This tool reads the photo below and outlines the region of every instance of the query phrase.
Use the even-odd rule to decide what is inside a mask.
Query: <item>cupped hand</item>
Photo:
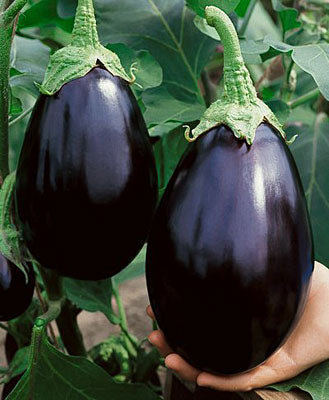
[[[168,345],[162,332],[158,330],[152,332],[149,336],[149,341],[155,346],[165,358],[166,366],[181,376],[185,380],[195,382],[200,386],[212,388],[216,390],[229,391],[247,391],[292,378],[307,369],[329,358],[329,270],[320,263],[316,262],[305,310],[299,322],[283,346],[270,357],[266,362],[252,370],[238,375],[230,376],[215,375],[201,371],[188,364],[183,358],[173,352]],[[147,309],[148,315],[154,319],[153,313],[149,305]]]

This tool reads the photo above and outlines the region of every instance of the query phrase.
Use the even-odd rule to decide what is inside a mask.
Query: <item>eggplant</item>
[[[28,280],[27,282],[23,272],[9,260],[0,253],[0,321],[8,321],[13,319],[24,313],[30,304],[33,296],[35,283],[35,276],[32,265],[29,265],[27,271]]]
[[[257,128],[254,142],[250,147],[245,140],[238,140],[227,126],[221,125],[200,136],[190,145],[173,174],[157,211],[148,244],[146,268],[147,284],[151,305],[158,323],[172,349],[197,368],[213,373],[234,374],[249,370],[261,364],[282,345],[301,316],[308,293],[314,262],[312,235],[302,184],[293,158],[282,136],[269,124],[263,123]]]
[[[62,275],[83,280],[96,280],[111,277],[130,263],[140,250],[146,239],[157,201],[157,178],[154,158],[146,126],[136,100],[127,82],[98,66],[84,76],[66,83],[54,96],[40,95],[30,121],[19,159],[16,182],[16,199],[17,211],[24,240],[31,253],[42,266],[56,270]]]

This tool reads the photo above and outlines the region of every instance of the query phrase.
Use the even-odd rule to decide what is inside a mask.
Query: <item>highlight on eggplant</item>
[[[57,270],[63,275],[79,279],[97,280],[113,276],[132,261],[146,240],[157,199],[157,178],[154,158],[146,126],[136,100],[127,82],[98,66],[87,74],[66,84],[53,96],[40,95],[32,115],[20,156],[16,178],[16,197],[17,211],[24,240],[31,253],[42,266]]]
[[[16,201],[19,224],[25,243],[33,257],[44,267],[57,270],[62,275],[79,279],[96,280],[111,277],[129,264],[138,253],[146,240],[157,201],[157,178],[154,156],[147,129],[136,99],[129,85],[135,79],[126,73],[117,55],[100,44],[92,0],[78,1],[71,43],[53,54],[40,89],[41,93],[31,118],[21,152],[16,175]]]
[[[310,222],[301,181],[293,158],[288,148],[286,138],[281,125],[266,105],[259,100],[241,55],[238,38],[233,25],[227,15],[215,7],[206,7],[206,17],[209,24],[217,29],[224,47],[224,89],[220,99],[211,105],[194,131],[186,130],[187,139],[192,142],[177,167],[166,189],[157,211],[148,244],[146,267],[147,284],[151,305],[158,323],[172,349],[197,368],[213,373],[234,374],[249,370],[261,364],[283,344],[304,310],[314,266],[313,243]]]

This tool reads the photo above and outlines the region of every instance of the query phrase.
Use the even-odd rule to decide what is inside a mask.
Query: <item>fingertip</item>
[[[162,337],[161,337],[162,335],[160,331],[156,330],[156,331],[151,332],[148,337],[148,339],[152,345],[157,346],[160,344]]]
[[[173,353],[168,355],[165,360],[165,364],[167,368],[177,371],[178,370],[180,366],[181,358],[178,354]]]
[[[146,309],[146,312],[149,317],[154,320],[155,318],[153,311],[150,305],[148,305]]]

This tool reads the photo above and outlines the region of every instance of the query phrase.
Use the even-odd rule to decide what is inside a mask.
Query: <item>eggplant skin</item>
[[[254,143],[250,147],[243,141],[236,139],[230,129],[224,126],[216,127],[198,138],[187,150],[173,174],[158,209],[149,239],[146,266],[147,283],[150,301],[158,323],[172,349],[197,368],[213,373],[234,374],[251,369],[262,363],[283,343],[302,314],[307,296],[314,263],[312,234],[302,186],[294,160],[283,139],[268,125],[263,123],[257,129]]]
[[[120,78],[114,76],[103,68],[95,68],[85,76],[65,84],[55,96],[40,96],[31,118],[21,152],[17,171],[16,190],[17,211],[24,239],[30,252],[42,266],[56,270],[62,275],[83,280],[97,280],[111,277],[129,264],[143,246],[149,231],[157,200],[157,178],[154,158],[146,126],[136,100],[128,84]]]
[[[28,282],[26,282],[24,273],[15,265],[0,253],[0,321],[8,321],[17,317],[26,311],[32,300],[35,284],[35,274],[32,265],[29,264],[27,272],[28,278]]]

